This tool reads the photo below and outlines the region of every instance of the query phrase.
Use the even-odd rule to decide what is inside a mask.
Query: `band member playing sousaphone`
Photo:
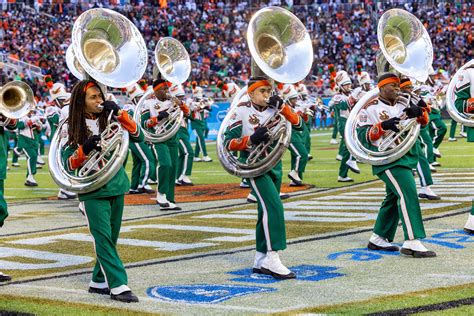
[[[116,248],[121,225],[124,202],[124,194],[130,190],[130,182],[122,166],[117,173],[101,187],[91,192],[78,194],[79,200],[84,202],[86,219],[94,242],[97,258],[88,292],[102,294],[110,294],[112,299],[127,302],[137,302],[138,298],[133,294],[128,286],[127,275]],[[101,135],[108,126],[110,116],[120,123],[121,127],[128,131],[131,141],[143,141],[141,130],[126,111],[121,110],[114,101],[104,101],[105,97],[97,84],[93,81],[83,80],[76,84],[72,92],[68,121],[68,138],[66,147],[62,149],[63,164],[68,172],[73,173],[86,163],[90,155],[102,151],[101,142]]]
[[[271,275],[275,277],[284,279],[295,278],[295,273],[291,271],[282,264],[279,258],[278,251],[286,249],[286,237],[283,208],[279,195],[282,173],[281,160],[271,170],[257,177],[248,179],[251,187],[257,197],[258,205],[258,216],[256,230],[256,255],[253,269],[253,273],[262,273]],[[257,145],[263,142],[268,142],[270,138],[267,127],[261,125],[280,112],[296,128],[303,130],[303,120],[277,95],[271,95],[273,90],[272,84],[264,77],[254,77],[249,80],[248,87],[249,102],[240,103],[225,132],[224,145],[229,151],[240,151],[240,160],[245,160],[252,146]]]
[[[400,251],[402,254],[418,258],[433,257],[437,254],[425,248],[420,240],[426,237],[424,229],[416,187],[412,171],[416,167],[418,159],[417,147],[413,146],[406,154],[396,161],[386,164],[372,166],[373,174],[380,178],[386,185],[386,195],[378,214],[372,235],[369,241],[368,248],[372,250],[396,251],[400,249],[391,243],[394,239],[399,220],[401,218],[405,241]],[[409,118],[414,118],[422,125],[426,125],[429,120],[427,109],[414,104],[406,104],[410,101],[404,97],[400,96],[400,80],[395,74],[387,73],[380,76],[378,80],[379,95],[378,102],[362,110],[359,114],[359,126],[357,131],[360,142],[366,147],[376,151],[385,132],[400,132],[398,125],[403,115]]]

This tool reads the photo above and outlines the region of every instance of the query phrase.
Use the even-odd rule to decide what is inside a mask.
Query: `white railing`
[[[3,62],[5,67],[13,68],[14,69],[31,73],[34,76],[43,78],[42,70],[40,67],[18,60],[9,56],[9,54],[0,54],[0,61]]]

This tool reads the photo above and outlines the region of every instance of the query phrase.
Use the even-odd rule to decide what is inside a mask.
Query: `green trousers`
[[[2,227],[6,218],[8,217],[8,213],[7,204],[4,197],[4,181],[2,178],[0,181],[0,227]]]
[[[438,148],[443,140],[443,139],[447,132],[447,128],[446,125],[442,119],[437,117],[437,118],[433,119],[430,121],[429,130],[430,135],[432,139],[433,145],[434,148]]]
[[[333,124],[332,139],[336,139],[338,131],[338,121],[335,116],[333,119]],[[344,136],[342,135],[341,135],[342,137]]]
[[[382,237],[386,238],[391,242],[394,238],[399,220],[401,218],[405,240],[412,240],[425,238],[425,234],[415,182],[411,169],[403,166],[394,166],[377,175],[386,185],[386,195],[378,214],[374,228],[374,233]]]
[[[423,149],[424,152],[430,164],[436,160],[434,156],[433,149],[433,142],[428,130],[426,127],[420,129],[420,139]]]
[[[157,181],[157,166],[158,162],[155,154],[154,153],[154,145],[150,143],[145,142],[145,143],[148,147],[150,151],[153,155],[153,159],[155,168],[151,169],[150,172],[149,179],[153,181]]]
[[[264,253],[268,251],[277,251],[286,249],[286,235],[283,205],[279,196],[282,171],[280,162],[270,171],[258,177],[248,179],[250,185],[258,203],[258,214],[256,226],[256,251]]]
[[[38,154],[38,144],[37,140],[33,139],[30,139],[21,135],[20,134],[19,138],[23,138],[21,142],[19,142],[19,143],[18,149],[23,151],[27,159],[27,177],[30,175],[35,175],[36,173],[36,169]]]
[[[12,132],[12,136],[14,143],[13,148],[16,148],[18,144],[18,137],[16,133]],[[12,150],[12,163],[17,163],[18,161],[19,156],[14,153],[16,152]]]
[[[346,119],[343,120],[339,119],[338,122],[338,126],[339,132],[341,136],[339,149],[339,153],[342,157],[342,158],[339,169],[339,176],[345,178],[343,177],[347,177],[349,168],[346,163],[350,158],[351,158],[350,153],[345,144],[344,133]]]
[[[308,154],[309,155],[311,151],[311,125],[305,123],[304,132],[305,143],[304,143],[306,150]],[[310,120],[312,120],[312,117],[310,117]]]
[[[95,266],[93,270],[92,281],[96,283],[102,283],[106,282],[111,290],[127,284],[128,282],[126,271],[117,251],[116,247],[121,225],[124,203],[124,194],[118,196],[93,199],[84,201],[86,216],[90,232],[93,237],[94,246],[97,258]]]
[[[194,157],[194,152],[190,143],[189,136],[180,136],[178,140],[179,145],[178,148],[178,164],[177,169],[176,178],[178,178],[182,175],[190,176],[192,172],[193,161]]]
[[[449,135],[449,138],[455,138],[455,136],[457,125],[457,121],[456,121],[452,119],[451,118],[451,123]]]
[[[173,203],[175,202],[175,191],[176,169],[178,157],[178,148],[176,144],[175,140],[173,140],[173,144],[166,142],[158,143],[154,144],[154,153],[157,158],[158,164],[158,192],[166,195],[167,200]]]
[[[195,157],[199,157],[201,152],[202,152],[203,156],[207,156],[207,152],[205,140],[205,128],[195,128],[196,134],[196,142],[195,149],[194,154],[195,152]]]
[[[420,185],[423,187],[428,186],[433,184],[433,183],[429,162],[425,154],[425,149],[420,140],[421,139],[418,139],[415,146],[417,146],[418,157],[417,172],[419,176],[420,180]]]
[[[305,146],[306,145],[301,142],[294,142],[290,143],[289,149],[291,154],[291,169],[297,171],[300,178],[303,179],[303,175],[308,159],[308,153],[305,147]]]
[[[156,169],[156,165],[155,158],[152,152],[146,143],[142,142],[137,143],[133,142],[130,142],[130,147],[132,154],[133,163],[131,181],[131,189],[135,189],[135,190],[139,187],[143,187],[147,184],[147,180],[150,178],[150,174]]]

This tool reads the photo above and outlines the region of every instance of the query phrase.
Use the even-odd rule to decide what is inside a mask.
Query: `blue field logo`
[[[166,301],[196,304],[215,304],[235,297],[259,293],[275,291],[275,289],[262,287],[229,285],[219,285],[200,284],[196,285],[159,286],[147,288],[147,295],[150,297]]]

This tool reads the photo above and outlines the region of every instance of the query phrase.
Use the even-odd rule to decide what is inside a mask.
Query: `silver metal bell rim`
[[[124,16],[114,11],[107,9],[91,9],[81,14],[74,24],[72,32],[72,46],[77,59],[86,72],[97,81],[102,83],[107,86],[117,88],[125,87],[135,83],[142,77],[146,69],[148,59],[147,48],[144,40],[136,26]],[[117,64],[113,71],[106,73],[99,71],[92,67],[87,60],[83,50],[85,35],[89,32],[94,29],[94,24],[109,24],[108,29],[120,30],[120,43],[114,43],[114,52],[117,58]]]
[[[182,43],[175,39],[171,37],[164,37],[159,40],[155,48],[154,54],[155,56],[155,63],[159,70],[162,76],[168,81],[174,84],[182,84],[188,79],[191,72],[191,63],[189,55],[186,50]],[[160,53],[164,53],[166,52],[170,59],[172,63],[171,68],[170,66],[171,71],[167,72],[159,63],[159,57]]]
[[[310,36],[302,22],[293,14],[288,10],[278,7],[271,6],[260,10],[253,15],[249,23],[247,31],[247,40],[250,52],[258,67],[269,77],[278,82],[291,83],[295,83],[304,79],[310,72],[313,60],[313,50]],[[283,53],[282,60],[282,64],[276,68],[272,68],[260,55],[256,46],[258,45],[257,40],[268,28],[269,38],[273,38],[279,42]],[[277,20],[275,23],[275,16],[280,22],[280,26]],[[284,29],[280,29],[284,26]]]
[[[433,49],[431,40],[427,31],[419,19],[412,14],[402,9],[390,9],[382,15],[378,23],[377,31],[378,43],[383,54],[392,67],[394,67],[397,71],[410,78],[414,78],[420,82],[424,82],[428,79],[429,69],[433,61]],[[390,19],[396,17],[400,17],[404,18],[403,23],[410,23],[411,35],[407,43],[404,43],[406,51],[406,57],[404,63],[398,63],[389,54],[384,44],[384,40],[385,30]]]
[[[66,51],[66,63],[69,70],[78,80],[84,80],[84,76],[80,70],[77,67],[75,63],[75,59],[76,59],[74,51],[72,45],[69,45]]]
[[[33,91],[29,85],[22,81],[15,80],[8,83],[1,87],[0,88],[0,113],[4,116],[11,119],[17,119],[21,118],[25,116],[32,110],[36,109],[36,101],[34,97]],[[5,92],[12,88],[17,90],[20,98],[15,106],[6,106],[4,98],[5,98]]]

